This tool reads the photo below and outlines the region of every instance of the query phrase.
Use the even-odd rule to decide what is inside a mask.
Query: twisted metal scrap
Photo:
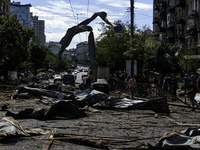
[[[100,18],[108,24],[112,26],[113,26],[107,19],[107,13],[105,12],[96,12],[98,13],[94,13],[92,17],[87,19],[80,23],[78,25],[68,29],[64,37],[61,39],[60,44],[62,45],[58,54],[59,59],[61,59],[61,56],[64,51],[66,47],[68,47],[71,42],[72,39],[76,34],[87,31],[91,31],[90,32],[88,39],[89,51],[90,61],[91,69],[95,77],[96,77],[97,67],[95,60],[95,50],[94,35],[92,31],[93,30],[91,26],[89,26],[87,25],[97,17],[99,16]]]

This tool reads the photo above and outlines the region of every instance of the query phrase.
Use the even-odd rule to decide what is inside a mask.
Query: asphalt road
[[[86,112],[88,116],[79,119],[57,120],[47,120],[25,119],[17,119],[18,123],[25,129],[34,128],[38,128],[48,130],[54,130],[55,135],[53,136],[54,140],[47,140],[48,135],[33,135],[30,137],[15,136],[10,138],[1,139],[0,148],[2,150],[40,150],[49,142],[49,150],[66,150],[64,149],[73,150],[86,150],[109,149],[148,149],[148,144],[155,145],[165,133],[175,130],[180,132],[190,127],[199,127],[200,123],[199,114],[200,116],[200,110],[198,109],[192,112],[190,108],[172,105],[169,106],[170,111],[170,115],[164,114],[156,114],[155,112],[148,110],[110,110],[89,108]],[[0,93],[0,105],[9,104],[9,108],[16,110],[19,109],[32,108],[39,109],[43,107],[39,102],[38,104],[39,98],[23,99],[11,99],[15,94],[15,90],[3,88]],[[0,113],[0,118],[4,118],[6,111],[1,110]],[[182,104],[175,100],[174,104]],[[78,77],[78,81],[80,81],[80,77]],[[111,96],[115,96],[113,92]]]

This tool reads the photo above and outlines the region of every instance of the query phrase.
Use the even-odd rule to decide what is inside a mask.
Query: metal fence
[[[156,86],[158,85],[152,84],[142,83],[138,83],[137,86],[135,96],[139,97],[148,98],[155,98],[162,97],[166,97],[166,95],[162,90],[158,90],[160,89]]]
[[[162,87],[157,86],[156,84],[142,83],[137,83],[137,87],[135,93],[135,95],[133,96],[137,97],[146,98],[150,99],[164,97],[167,99],[173,99],[172,95],[177,93],[173,93],[173,86],[172,88],[168,88],[167,90]],[[123,93],[125,93],[129,95],[131,94],[128,88],[127,87],[128,83],[127,82],[119,81],[118,80],[117,86],[117,90]],[[174,96],[176,96],[175,94]]]

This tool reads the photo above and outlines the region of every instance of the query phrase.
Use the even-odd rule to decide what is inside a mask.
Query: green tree
[[[31,54],[30,58],[30,62],[33,63],[33,67],[32,65],[34,71],[34,75],[37,75],[37,70],[41,68],[44,68],[46,65],[45,58],[46,60],[46,53],[48,50],[48,48],[44,46],[38,45],[40,44],[34,43],[32,42],[30,45],[29,49]]]
[[[52,52],[50,51],[52,50],[48,50],[46,56],[46,60],[45,60],[49,67],[49,65],[52,66],[50,65],[55,65],[59,66],[54,69],[57,71],[64,71],[69,68],[69,64],[64,60],[66,59],[58,59],[58,55],[57,55]]]
[[[195,57],[194,59],[194,51],[191,47],[190,49],[186,49],[180,52],[179,55],[179,64],[182,70],[182,71],[187,73],[191,68],[192,70],[192,66],[195,66],[196,61],[194,61]]]
[[[34,30],[29,28],[24,28],[19,22],[16,15],[15,15],[8,18],[4,17],[0,17],[0,50],[1,54],[0,59],[0,63],[4,76],[5,81],[7,78],[8,69],[9,70],[15,70],[15,69],[19,63],[21,63],[27,60],[29,56],[29,52],[27,48],[30,40],[31,38],[34,34]]]
[[[180,49],[179,47],[174,44],[170,43],[166,43],[162,42],[160,46],[158,48],[154,56],[148,59],[149,63],[150,63],[151,69],[152,70],[159,72],[165,75],[166,74],[174,73],[175,74],[180,72],[180,68],[178,58],[178,53]]]
[[[137,67],[138,71],[138,75],[140,76],[145,72],[149,72],[150,70],[148,63],[149,63],[148,60],[152,55],[155,55],[154,42],[153,38],[152,37],[152,31],[148,28],[145,26],[144,25],[143,29],[138,29],[135,31],[133,40],[130,42],[132,42],[132,46],[127,50],[125,54],[131,58],[138,61],[137,62],[138,66]]]
[[[31,62],[27,61],[22,61],[24,62],[19,63],[16,68],[16,71],[19,73],[23,72],[27,74],[28,76],[29,72],[29,69],[31,69],[33,65]]]
[[[96,58],[98,65],[102,66],[106,66],[110,67],[111,71],[115,71],[124,70],[126,65],[125,64],[128,57],[124,55],[124,52],[128,50],[126,49],[129,49],[129,45],[127,44],[130,39],[129,31],[127,29],[127,25],[123,24],[122,23],[123,29],[121,33],[123,34],[123,37],[115,37],[115,32],[112,27],[105,24],[106,23],[101,23],[102,27],[100,31],[101,31],[102,34],[97,38],[96,45],[97,52],[96,53]],[[120,21],[119,21],[114,24],[116,24],[120,23]]]

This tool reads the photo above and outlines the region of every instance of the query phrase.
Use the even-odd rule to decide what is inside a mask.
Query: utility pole
[[[130,4],[131,14],[131,50],[133,50],[133,45],[132,41],[134,37],[134,0],[130,0]],[[135,75],[134,74],[134,60],[133,55],[135,54],[132,54],[131,61],[131,76]]]
[[[133,34],[134,22],[134,0],[130,0],[130,2],[131,8],[130,6],[131,10],[131,43],[134,36]]]

